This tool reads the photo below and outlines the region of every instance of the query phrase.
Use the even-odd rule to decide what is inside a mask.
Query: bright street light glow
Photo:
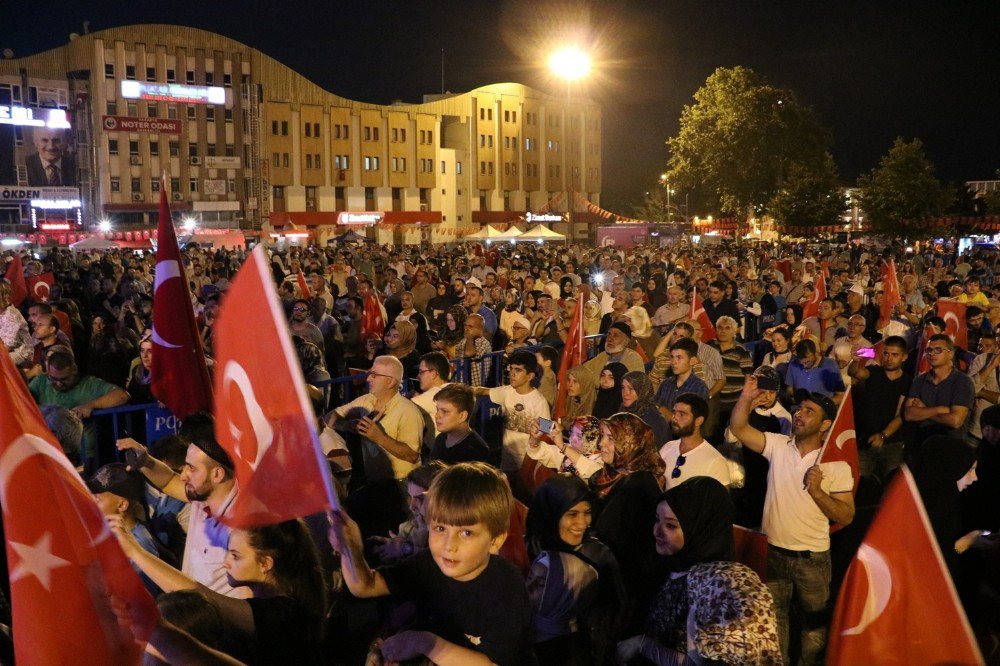
[[[581,79],[589,73],[591,66],[590,58],[580,49],[576,47],[565,47],[553,53],[549,60],[549,67],[558,77],[571,81]]]
[[[189,217],[183,218],[183,225],[184,229],[188,231],[192,231],[196,226],[196,219]]]
[[[98,225],[99,229],[102,233],[106,233],[111,231],[111,223],[108,219],[104,219],[100,221]]]

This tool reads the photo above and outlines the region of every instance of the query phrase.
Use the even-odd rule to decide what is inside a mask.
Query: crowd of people
[[[149,644],[150,663],[389,663],[416,659],[439,664],[822,663],[838,585],[889,482],[904,462],[913,473],[949,572],[986,653],[996,655],[1000,547],[990,531],[1000,528],[1000,355],[995,327],[1000,327],[1000,253],[988,247],[961,253],[949,243],[911,247],[858,243],[689,245],[618,247],[514,245],[295,247],[269,250],[274,280],[343,508],[332,513],[250,530],[230,530],[222,521],[238,492],[229,455],[216,441],[211,414],[188,417],[178,433],[152,442],[140,432],[112,440],[94,411],[156,401],[151,388],[155,257],[122,249],[74,254],[60,248],[21,257],[26,277],[52,273],[50,298],[13,303],[11,284],[0,281],[0,336],[63,449],[80,470],[129,559],[159,604],[165,623]],[[214,325],[247,251],[188,247],[182,253],[202,346],[211,369]],[[860,460],[860,481],[844,462],[819,463],[820,451],[849,390]],[[736,561],[734,525],[766,534],[767,568],[753,569]],[[561,358],[575,320],[584,328],[590,357],[560,376]],[[965,304],[966,349],[957,345],[938,305],[948,300]],[[882,301],[895,291],[882,267],[894,259],[900,301],[883,317]],[[809,308],[819,272],[825,274],[826,298]],[[692,316],[692,298],[703,304],[704,316]]]

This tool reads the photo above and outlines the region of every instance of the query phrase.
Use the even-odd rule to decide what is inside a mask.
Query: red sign
[[[182,121],[178,119],[147,118],[123,116],[110,116],[104,115],[101,120],[105,131],[113,131],[143,133],[155,133],[180,135],[182,127]]]

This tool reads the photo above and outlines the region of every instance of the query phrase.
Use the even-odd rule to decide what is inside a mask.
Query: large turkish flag
[[[37,303],[44,303],[49,301],[51,288],[54,284],[54,276],[52,272],[45,273],[27,278],[25,283],[28,290],[30,299]]]
[[[945,332],[952,340],[954,345],[968,351],[968,331],[966,319],[966,310],[967,304],[949,299],[939,299],[936,303],[937,315],[945,321]]]
[[[28,293],[23,270],[23,266],[20,255],[15,254],[12,260],[8,265],[6,271],[5,276],[11,287],[10,301],[13,305],[18,306],[24,301]]]
[[[18,664],[138,664],[142,656],[144,640],[149,636],[158,617],[156,605],[114,538],[93,498],[54,439],[6,350],[0,346],[0,489],[12,599],[15,655]]]
[[[983,664],[982,658],[945,565],[911,474],[905,465],[887,490],[877,515],[844,578],[830,630],[827,664],[834,665],[878,664],[883,665],[939,664],[963,665]]]
[[[315,417],[307,396],[298,362],[275,290],[263,245],[258,245],[232,282],[215,327],[214,337],[215,359],[216,438],[233,459],[237,483],[240,488],[226,522],[235,528],[266,525],[327,510],[337,505],[326,459],[319,445]]]

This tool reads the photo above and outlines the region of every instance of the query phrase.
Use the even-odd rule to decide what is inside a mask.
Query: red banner
[[[984,663],[945,565],[918,492],[909,470],[904,465],[886,492],[879,510],[844,578],[830,630],[827,663],[833,666],[864,664],[942,664],[971,665]]]
[[[138,664],[142,658],[144,640],[149,636],[158,617],[156,604],[121,550],[93,498],[48,429],[37,406],[5,349],[0,345],[0,501],[2,505],[13,614],[15,658],[19,664]]]
[[[374,336],[382,336],[385,329],[385,322],[381,314],[381,309],[379,301],[372,291],[373,287],[370,286],[364,300],[361,327],[361,336],[362,340],[366,341]]]
[[[20,255],[15,255],[12,261],[8,264],[5,276],[11,287],[11,293],[10,297],[11,303],[15,306],[20,306],[27,296],[28,292],[24,276],[22,263]]]
[[[878,324],[880,328],[886,326],[889,322],[893,312],[896,307],[901,301],[901,293],[895,269],[894,260],[890,259],[888,263],[883,262],[881,279],[882,278],[883,293],[880,318]]]
[[[328,510],[337,505],[326,459],[319,446],[312,407],[308,399],[281,305],[274,290],[273,281],[263,245],[258,245],[232,282],[215,328],[216,369],[215,373],[216,413],[216,438],[234,461],[236,479],[240,489],[226,522],[241,528],[271,524]],[[247,322],[253,322],[253,335],[247,335]]]
[[[558,376],[558,388],[553,413],[555,418],[562,418],[566,413],[566,402],[568,386],[567,375],[569,369],[586,361],[587,357],[583,319],[585,306],[590,296],[590,288],[586,285],[582,285],[579,289],[575,311],[569,329],[567,340],[563,350]]]

